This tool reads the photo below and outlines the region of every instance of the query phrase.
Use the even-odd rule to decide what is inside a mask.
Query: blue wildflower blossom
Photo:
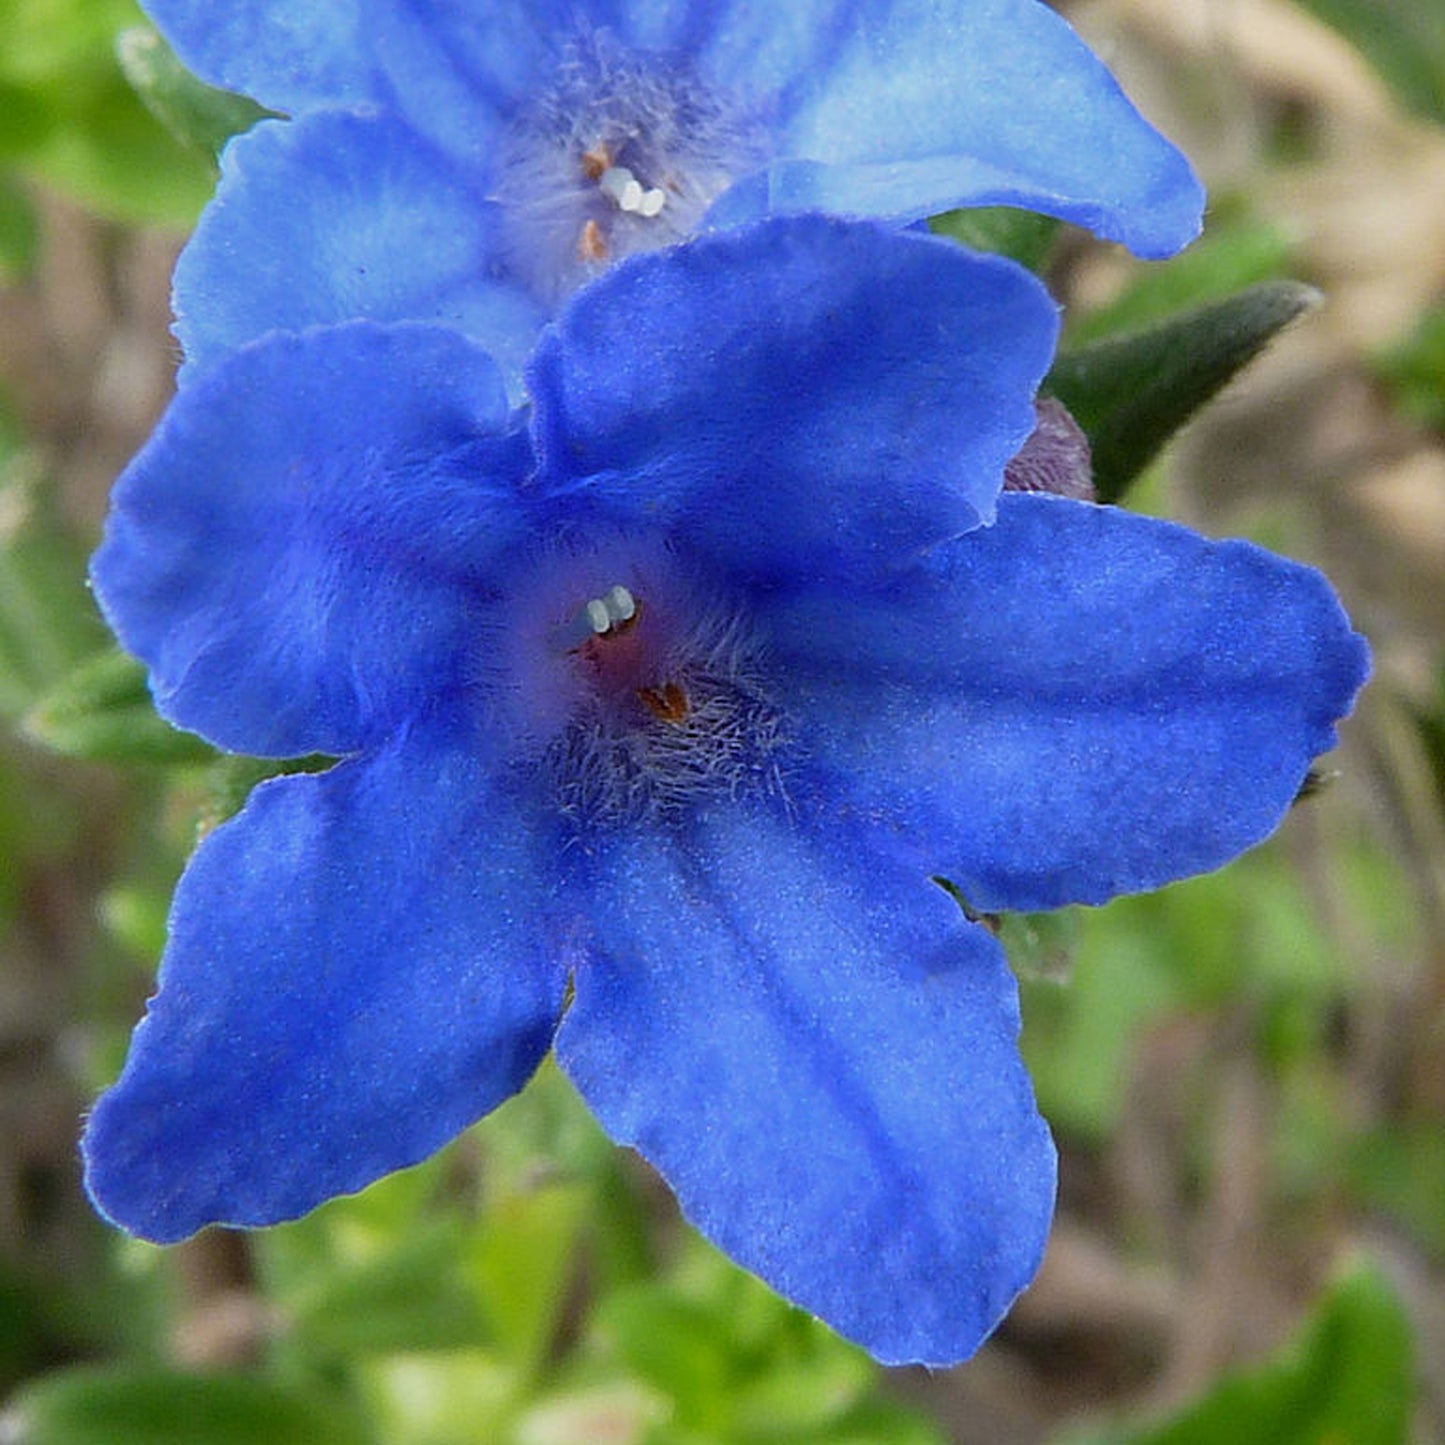
[[[1365,675],[1365,654],[1320,575],[1245,545],[1061,497],[998,493],[1005,464],[1030,431],[1057,318],[1038,282],[1011,264],[876,226],[803,218],[774,220],[628,261],[576,295],[542,336],[530,369],[531,411],[510,415],[498,369],[478,346],[444,327],[363,322],[269,337],[233,352],[184,391],[118,486],[94,585],[122,640],[147,662],[165,715],[230,749],[344,756],[329,772],[272,779],[200,846],[177,890],[158,988],[119,1081],[94,1107],[85,1142],[89,1189],[110,1219],[152,1240],[173,1241],[208,1223],[274,1223],[424,1157],[520,1087],[549,1048],[607,1130],[656,1165],[695,1224],[738,1261],[886,1361],[952,1362],[973,1352],[1038,1266],[1054,1205],[1055,1155],[1017,1051],[1018,994],[996,938],[961,912],[936,876],[991,911],[1097,901],[1221,864],[1274,829]]]
[[[1103,66],[1055,13],[1036,0],[832,0],[825,3],[667,0],[426,0],[313,0],[303,8],[270,0],[147,0],[150,13],[186,61],[207,79],[246,92],[295,119],[261,124],[227,149],[222,182],[176,272],[177,329],[192,371],[263,332],[355,318],[446,321],[479,339],[516,374],[541,322],[576,285],[621,257],[677,241],[698,228],[809,210],[911,221],[960,205],[1009,204],[1076,221],[1149,257],[1172,253],[1198,234],[1203,194],[1185,159],[1140,117]]]

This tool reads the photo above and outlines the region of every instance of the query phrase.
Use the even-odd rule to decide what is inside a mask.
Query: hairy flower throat
[[[737,100],[704,83],[681,58],[628,51],[604,31],[576,40],[564,50],[550,87],[543,87],[514,120],[500,160],[496,197],[504,210],[509,266],[536,295],[550,302],[561,298],[603,267],[630,254],[676,243],[693,231],[712,202],[736,179],[766,158],[760,127],[747,121]]]
[[[513,617],[505,623],[505,695],[515,701],[509,728],[532,742],[518,759],[530,775],[539,771],[560,815],[582,829],[675,816],[710,796],[782,791],[787,729],[767,682],[766,659],[741,607],[688,574],[674,554],[653,542],[621,538],[547,555],[510,605]]]
[[[549,640],[554,651],[564,655],[578,655],[595,670],[619,671],[616,656],[619,650],[618,642],[637,625],[641,617],[640,605],[626,587],[616,583],[602,596],[588,600],[566,624],[554,630]],[[634,697],[657,718],[664,723],[679,724],[687,720],[690,710],[686,690],[676,681],[666,680],[659,683],[634,686]],[[638,660],[634,657],[623,663],[623,668],[637,668]]]

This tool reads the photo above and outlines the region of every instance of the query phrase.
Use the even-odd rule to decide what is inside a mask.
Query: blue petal
[[[720,26],[708,60],[721,79],[756,89],[777,88],[781,113],[777,124],[779,161],[765,177],[722,201],[714,220],[733,225],[767,212],[814,210],[914,219],[960,205],[1003,204],[1025,207],[1073,221],[1148,257],[1172,254],[1199,234],[1204,191],[1183,156],[1142,119],[1105,68],[1058,16],[1033,0],[911,0],[845,5],[818,0],[789,7],[786,36],[754,49],[748,27]]]
[[[423,1158],[520,1087],[544,1055],[561,1005],[567,964],[531,837],[474,756],[435,730],[404,737],[375,757],[343,764],[327,775],[285,777],[260,786],[241,815],[206,838],[178,887],[157,996],[136,1032],[124,1073],[90,1116],[84,1144],[88,1187],[100,1211],[126,1229],[158,1242],[174,1241],[211,1222],[250,1226],[278,1222]]]
[[[595,891],[598,950],[575,974],[576,995],[557,1038],[558,1059],[615,1140],[636,1146],[666,1177],[691,1221],[740,1263],[885,1362],[952,1363],[972,1353],[1036,1271],[1048,1230],[1054,1194],[1054,1152],[1017,1053],[1016,989],[996,942],[925,878],[823,816],[805,828],[740,804],[720,807],[677,838],[638,835],[602,852]]]
[[[848,788],[861,815],[888,818],[931,868],[949,876],[976,906],[990,910],[1046,909],[1073,902],[1095,903],[1219,866],[1271,833],[1291,803],[1313,758],[1335,745],[1335,728],[1367,675],[1369,658],[1322,575],[1242,542],[1214,543],[1175,525],[1060,498],[1008,494],[1001,499],[997,524],[942,548],[934,566],[899,579],[887,594],[817,592],[777,603],[769,621],[783,703],[805,721],[815,760]]]
[[[409,320],[445,323],[482,340],[518,392],[522,365],[544,315],[518,287],[497,279],[497,209],[478,188],[477,178],[397,120],[324,111],[292,123],[263,124],[227,147],[221,184],[176,267],[175,306],[189,372],[205,368],[220,355],[273,329],[294,330],[361,317],[383,322]]]
[[[210,0],[144,0],[144,9],[187,66],[209,83],[248,94],[266,105],[291,114],[324,105],[358,104],[386,98],[388,88],[373,59],[367,5],[358,0],[232,0],[220,5]]]
[[[485,156],[485,141],[550,70],[558,42],[573,32],[568,18],[576,7],[545,0],[535,5],[512,0],[490,0],[483,6],[464,0],[370,0],[368,16],[375,53],[384,59],[395,108],[423,132],[458,155]]]
[[[526,465],[525,434],[504,435],[508,412],[497,371],[484,351],[440,328],[352,325],[300,335],[275,334],[226,358],[183,391],[117,486],[104,542],[93,562],[92,576],[103,608],[123,643],[150,666],[157,702],[167,717],[225,747],[267,755],[352,751],[460,680],[476,647],[474,602],[491,561],[518,525],[511,491]]]
[[[511,118],[555,78],[558,62],[568,44],[588,34],[604,30],[624,47],[675,56],[686,54],[702,35],[716,27],[727,5],[715,3],[703,8],[687,0],[635,3],[624,0],[490,0],[484,7],[469,0],[373,0],[369,14],[372,47],[384,63],[397,109],[441,144],[475,153],[475,133]]]
[[[872,225],[796,217],[706,239],[624,263],[581,291],[541,339],[529,374],[541,476],[570,509],[590,504],[608,521],[674,528],[723,566],[787,577],[812,571],[849,575],[898,565],[926,546],[991,518],[1005,465],[1033,428],[1032,394],[1050,359],[1056,330],[1055,308],[1038,281],[1018,267],[933,240]]]

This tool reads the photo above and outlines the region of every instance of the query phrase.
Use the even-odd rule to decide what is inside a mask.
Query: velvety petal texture
[[[157,703],[168,718],[224,747],[267,756],[350,752],[385,733],[459,675],[476,644],[473,605],[488,592],[488,563],[515,538],[520,520],[495,499],[510,496],[527,465],[524,437],[507,433],[508,412],[498,372],[487,355],[450,331],[416,326],[386,329],[357,323],[298,336],[276,334],[234,354],[183,394],[117,484],[105,539],[91,566],[96,595],[123,643],[149,664]]]
[[[576,996],[557,1039],[558,1059],[613,1138],[638,1148],[666,1177],[691,1221],[744,1265],[886,1361],[946,1362],[971,1354],[1037,1269],[1053,1210],[1054,1150],[1017,1053],[1017,989],[996,941],[922,874],[872,850],[849,851],[843,829],[799,827],[761,809],[710,809],[678,840],[632,837],[600,854],[595,956],[577,970]]]
[[[1272,832],[1294,799],[1312,760],[1335,745],[1335,728],[1368,673],[1368,653],[1321,575],[1243,542],[1211,542],[1180,526],[1064,498],[1005,494],[996,526],[957,540],[885,591],[852,594],[846,605],[815,592],[779,604],[771,633],[792,708],[811,721],[810,749],[846,784],[859,810],[894,818],[975,906],[990,910],[1035,910],[1107,899],[1217,867]]]
[[[1056,12],[1032,0],[891,0],[872,4],[808,4],[793,12],[792,26],[812,25],[813,54],[783,86],[777,157],[766,173],[720,204],[718,219],[735,222],[758,212],[822,210],[845,214],[918,218],[962,205],[1004,204],[1035,210],[1074,222],[1150,258],[1173,254],[1199,234],[1204,193],[1185,158],[1144,121],[1103,66]],[[714,64],[745,76],[752,67],[744,31],[720,29]]]
[[[218,5],[210,0],[143,0],[143,8],[189,68],[212,84],[247,94],[265,105],[293,115],[320,106],[377,102],[389,97],[389,86],[375,61],[369,39],[365,0],[307,0],[304,5],[281,0],[246,0]]]
[[[812,567],[851,575],[905,564],[926,546],[991,518],[1005,466],[1034,427],[1032,394],[1050,363],[1057,329],[1056,308],[1038,281],[1020,267],[921,236],[900,247],[896,231],[820,218],[793,218],[700,240],[678,252],[637,257],[580,294],[538,346],[529,377],[541,474],[574,508],[591,507],[612,523],[635,514],[686,533],[715,560],[763,574],[795,569],[802,555]]]
[[[221,184],[178,261],[175,275],[176,331],[186,355],[181,383],[228,351],[273,329],[293,330],[351,319],[438,322],[482,338],[514,389],[545,312],[533,298],[492,274],[499,220],[496,205],[478,184],[478,175],[425,140],[414,129],[384,115],[322,112],[291,122],[263,123],[227,146]]]
[[[242,813],[205,839],[177,890],[157,995],[137,1030],[125,1071],[89,1118],[84,1144],[89,1192],[106,1216],[158,1243],[180,1239],[211,1222],[253,1226],[286,1219],[425,1157],[521,1086],[544,1056],[559,1011],[568,967],[557,909],[529,827],[495,790],[486,755],[464,739],[419,726],[364,762],[344,763],[328,774],[282,777],[259,787]]]

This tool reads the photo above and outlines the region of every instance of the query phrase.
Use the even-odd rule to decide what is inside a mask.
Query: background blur
[[[1128,501],[1219,534],[1246,535],[1326,569],[1376,652],[1376,679],[1326,769],[1333,775],[1268,845],[1221,873],[1107,907],[1008,924],[1025,992],[1026,1052],[1063,1155],[1061,1206],[1044,1272],[979,1358],[951,1372],[883,1371],[727,1264],[680,1225],[665,1189],[602,1137],[554,1071],[432,1162],[287,1227],[252,1236],[211,1234],[168,1252],[124,1240],[95,1221],[80,1192],[74,1139],[86,1100],[113,1075],[149,988],[170,890],[202,821],[227,808],[252,778],[154,730],[132,673],[90,661],[107,643],[82,580],[112,480],[165,404],[176,352],[168,331],[168,270],[214,175],[205,149],[180,143],[141,102],[116,62],[116,34],[141,21],[129,0],[0,0],[0,753],[0,1399],[0,1445],[353,1442],[381,1445],[627,1445],[631,1442],[899,1442],[1381,1445],[1445,1440],[1445,84],[1445,6],[1423,0],[1086,0],[1062,8],[1203,173],[1213,196],[1205,239],[1175,262],[1148,267],[1070,231],[1055,238],[1044,267],[1080,344],[1277,277],[1302,278],[1324,293],[1148,470]]]

